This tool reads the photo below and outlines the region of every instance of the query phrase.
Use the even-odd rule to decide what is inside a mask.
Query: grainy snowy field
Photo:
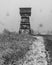
[[[2,43],[0,39],[0,52],[1,54],[0,54],[0,65],[50,65],[50,57],[48,51],[46,51],[46,49],[45,49],[45,43],[44,43],[45,41],[44,41],[44,38],[42,36],[34,36],[33,38],[31,35],[25,35],[25,34],[22,34],[22,35],[17,35],[17,36],[16,35],[13,36],[12,34],[10,38],[8,35],[4,35],[5,36],[5,39],[3,40],[2,38],[4,38],[4,37],[1,38],[3,40]],[[18,38],[16,39],[16,38]],[[4,41],[4,40],[6,40]],[[4,44],[6,44],[4,45]],[[2,48],[2,50],[1,49]],[[2,36],[3,36],[3,35]],[[7,39],[7,40],[6,39]],[[11,41],[12,40],[12,41]],[[3,51],[2,51],[3,50]],[[5,64],[4,64],[5,63]]]

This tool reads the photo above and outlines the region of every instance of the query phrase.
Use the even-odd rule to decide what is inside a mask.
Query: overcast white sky
[[[18,31],[19,29],[20,20],[19,9],[21,7],[32,7],[32,13],[30,21],[31,25],[31,27],[35,30],[39,29],[38,28],[38,26],[40,23],[43,24],[42,31],[45,30],[45,31],[50,30],[52,30],[52,0],[0,0],[0,31],[1,31],[5,28],[6,28],[11,31]],[[9,13],[9,16],[7,16],[7,13]]]

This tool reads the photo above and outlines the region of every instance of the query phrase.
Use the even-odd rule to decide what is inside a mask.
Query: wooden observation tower
[[[30,22],[30,18],[29,18],[31,15],[31,8],[20,8],[20,13],[21,19],[20,26],[19,33],[25,32],[26,33],[30,33],[31,31]]]

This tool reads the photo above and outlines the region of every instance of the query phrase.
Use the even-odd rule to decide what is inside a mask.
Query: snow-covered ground
[[[43,37],[39,36],[35,37],[37,38],[37,41],[36,39],[30,47],[30,51],[26,54],[26,60],[25,60],[23,65],[48,65],[49,58],[49,54],[46,53],[48,53],[45,49],[44,41]]]

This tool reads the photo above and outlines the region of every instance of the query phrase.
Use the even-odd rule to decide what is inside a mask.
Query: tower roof
[[[20,8],[20,15],[23,16],[31,16],[31,8]]]

